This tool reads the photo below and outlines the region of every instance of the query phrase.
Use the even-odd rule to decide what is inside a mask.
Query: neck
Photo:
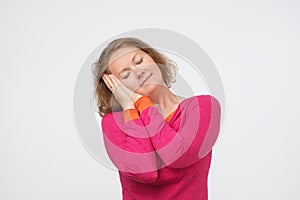
[[[152,91],[152,92],[149,96],[154,104],[156,104],[156,106],[160,111],[161,112],[165,114],[163,115],[167,115],[174,110],[178,106],[179,102],[177,95],[173,94],[169,89],[169,88],[162,86],[161,86]]]

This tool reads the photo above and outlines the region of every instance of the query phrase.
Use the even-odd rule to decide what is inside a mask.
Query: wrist
[[[126,105],[122,106],[122,108],[124,111],[130,109],[136,109],[136,108],[133,102],[131,103],[130,103]]]
[[[143,98],[143,95],[136,93],[135,92],[132,98],[133,102],[133,106],[135,103],[136,101],[137,103],[137,100],[141,98],[142,96]]]
[[[140,113],[147,108],[151,106],[153,106],[152,99],[151,101],[150,97],[146,96],[143,96],[137,100],[134,105],[135,105],[135,106]]]

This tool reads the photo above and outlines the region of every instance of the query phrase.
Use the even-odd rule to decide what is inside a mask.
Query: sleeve
[[[158,176],[157,172],[158,166],[157,157],[153,147],[151,141],[143,124],[139,118],[134,119],[130,117],[136,117],[136,111],[126,111],[129,113],[116,113],[118,114],[110,113],[106,114],[102,119],[102,129],[105,147],[109,157],[114,164],[123,175],[133,180],[144,183],[151,183],[155,181]],[[127,114],[130,119],[126,121],[122,118]],[[131,114],[128,112],[132,112]]]
[[[139,114],[137,109],[128,109],[124,111],[123,112],[123,117],[125,121],[126,122],[130,120],[133,120],[139,118]]]
[[[141,112],[145,109],[153,105],[152,101],[148,97],[144,96],[140,98],[139,98],[135,104],[135,107],[138,103],[139,107],[139,110],[135,109],[137,108],[132,109],[128,109],[124,111],[123,112],[123,117],[125,121],[126,122],[130,120],[138,119],[139,117],[139,112]],[[139,103],[142,102],[142,104]],[[144,101],[141,101],[142,100]]]
[[[220,121],[220,104],[215,97],[208,95],[202,95],[191,98],[189,102],[183,105],[180,109],[180,115],[179,119],[180,123],[179,127],[171,127],[165,120],[155,107],[149,106],[150,98],[144,96],[136,101],[136,107],[140,114],[140,119],[144,124],[154,148],[159,157],[163,161],[163,165],[173,168],[181,168],[186,167],[198,161],[210,152],[216,140],[219,133]]]

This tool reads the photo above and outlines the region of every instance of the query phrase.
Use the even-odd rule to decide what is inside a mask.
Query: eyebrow
[[[118,74],[119,77],[120,75],[123,71],[129,70],[128,69],[130,68],[126,67],[125,68],[121,70]],[[133,62],[136,56],[139,52],[138,52],[133,56],[132,61]]]

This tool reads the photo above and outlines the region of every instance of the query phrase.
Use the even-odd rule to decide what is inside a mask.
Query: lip
[[[146,81],[152,76],[152,72],[142,83],[140,86],[143,86]]]

